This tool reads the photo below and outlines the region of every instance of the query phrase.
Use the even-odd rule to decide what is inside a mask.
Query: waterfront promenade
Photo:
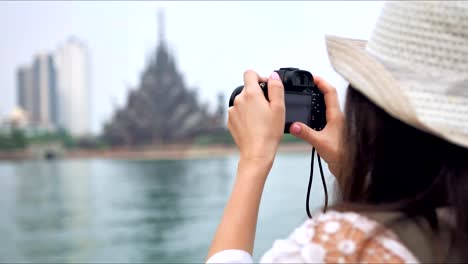
[[[237,153],[237,148],[233,145],[212,145],[206,146],[170,144],[154,147],[128,148],[123,147],[117,148],[111,148],[100,150],[74,149],[68,151],[64,151],[56,158],[67,159],[81,159],[96,158],[111,159],[134,160],[175,160],[192,159],[218,157]],[[0,160],[20,160],[39,159],[38,155],[30,150],[20,150],[11,152],[0,152]],[[282,143],[279,148],[279,152],[307,152],[311,150],[310,145],[300,142]]]

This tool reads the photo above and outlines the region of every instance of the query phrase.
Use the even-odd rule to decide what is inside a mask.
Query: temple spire
[[[159,41],[160,45],[163,45],[165,42],[165,21],[164,12],[162,8],[161,7],[158,11],[157,20],[158,18],[158,31]]]
[[[165,34],[165,20],[164,11],[161,7],[157,12],[158,28],[158,43],[156,51],[156,67],[160,69],[166,69],[171,68],[171,59],[169,54],[168,47]]]

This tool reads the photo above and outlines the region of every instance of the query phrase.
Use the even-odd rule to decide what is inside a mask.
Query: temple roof
[[[105,126],[104,135],[112,145],[135,145],[159,142],[171,142],[189,139],[206,132],[224,127],[223,120],[219,113],[207,113],[206,107],[199,102],[195,92],[189,89],[183,80],[182,76],[178,70],[174,58],[169,52],[169,46],[164,38],[164,23],[162,10],[159,14],[159,41],[153,58],[144,70],[137,88],[129,93],[125,106],[117,111],[111,121]]]

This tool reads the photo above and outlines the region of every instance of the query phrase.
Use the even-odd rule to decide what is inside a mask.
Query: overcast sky
[[[265,76],[279,67],[292,66],[308,70],[327,79],[339,89],[342,99],[345,81],[334,72],[329,63],[324,43],[324,34],[330,34],[363,39],[368,39],[382,6],[383,2],[336,2],[285,2],[248,1],[238,2],[184,2],[130,2],[92,1],[70,2],[49,2],[1,1],[0,6],[0,31],[2,38],[0,42],[0,117],[8,114],[16,105],[15,71],[19,65],[31,63],[34,54],[40,52],[52,52],[70,36],[75,36],[85,42],[91,52],[92,112],[92,124],[95,132],[99,132],[103,122],[111,117],[114,105],[121,106],[125,103],[128,89],[138,85],[140,75],[146,64],[148,55],[153,52],[158,41],[157,9],[163,8],[166,20],[166,38],[177,60],[179,69],[188,85],[198,90],[198,97],[201,102],[208,102],[214,107],[217,92],[224,92],[227,99],[231,91],[242,82],[242,72],[247,69],[253,69]]]

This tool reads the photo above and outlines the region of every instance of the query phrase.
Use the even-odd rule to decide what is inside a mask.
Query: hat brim
[[[421,104],[417,102],[418,98],[413,98],[404,87],[405,82],[398,78],[398,74],[389,67],[387,67],[366,50],[367,41],[333,36],[326,36],[326,45],[332,67],[350,83],[353,87],[361,92],[373,102],[393,117],[421,130],[443,138],[458,145],[468,147],[468,133],[462,129],[449,129],[445,125],[429,122],[421,117],[421,113],[418,108]],[[422,86],[426,84],[421,83]]]

